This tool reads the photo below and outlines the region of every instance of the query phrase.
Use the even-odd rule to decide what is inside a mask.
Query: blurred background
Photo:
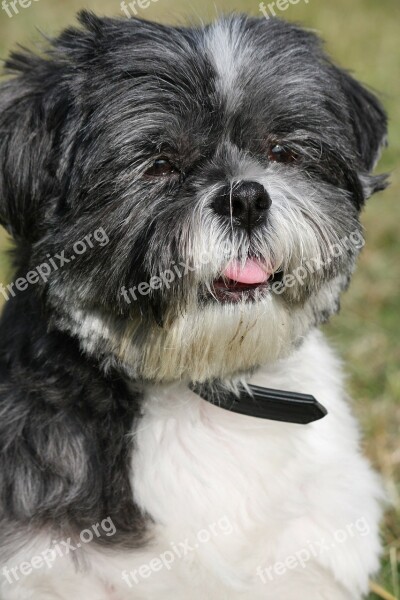
[[[326,42],[327,48],[339,64],[351,70],[357,78],[378,92],[389,113],[390,119],[389,147],[384,154],[377,171],[391,173],[391,185],[388,190],[371,198],[363,214],[367,242],[351,287],[343,301],[341,312],[326,329],[326,333],[345,361],[353,407],[362,425],[365,451],[383,477],[390,502],[383,527],[385,547],[381,575],[372,585],[370,600],[380,598],[387,600],[400,599],[400,291],[400,171],[398,167],[400,150],[400,0],[295,0],[284,10],[275,9],[278,16],[301,24],[320,33]],[[75,13],[82,8],[88,8],[100,15],[124,16],[119,0],[30,0],[15,3],[18,13],[8,4],[9,15],[5,9],[0,9],[0,59],[4,59],[9,51],[18,44],[31,47],[41,38],[41,33],[51,35],[73,22]],[[148,8],[136,8],[140,17],[175,24],[210,20],[222,12],[240,11],[260,16],[259,0],[147,0]],[[7,284],[11,278],[7,253],[11,242],[0,228],[0,282]],[[3,301],[0,295],[0,310]]]

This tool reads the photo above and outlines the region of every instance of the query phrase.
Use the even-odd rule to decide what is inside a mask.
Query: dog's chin
[[[255,289],[232,290],[230,286],[220,289],[222,302],[211,296],[210,301],[188,307],[185,312],[176,313],[163,328],[145,321],[138,316],[124,320],[95,311],[75,310],[73,314],[72,332],[79,336],[83,349],[92,354],[103,357],[103,366],[116,368],[132,379],[163,383],[178,381],[202,381],[231,378],[253,370],[260,365],[274,361],[289,354],[311,326],[312,317],[308,310],[293,308],[289,309],[286,303],[272,294],[267,284]]]
[[[151,311],[152,301],[147,303],[147,315],[142,312],[138,303],[129,304],[130,311],[124,314],[77,300],[75,287],[62,284],[52,287],[51,302],[58,315],[56,325],[79,339],[82,349],[101,362],[104,369],[116,369],[131,379],[147,382],[166,383],[180,381],[194,381],[201,382],[217,379],[230,379],[253,371],[258,367],[286,357],[296,349],[315,325],[325,321],[338,310],[340,294],[348,283],[347,271],[323,283],[315,276],[309,278],[308,295],[299,284],[281,294],[274,292],[273,285],[282,280],[283,274],[280,269],[274,271],[265,269],[265,276],[260,276],[257,282],[246,281],[242,271],[235,280],[228,277],[226,272],[200,281],[192,281],[179,297],[179,288],[162,295],[162,317],[159,322],[152,313],[158,311],[157,305]],[[251,273],[246,271],[248,281]]]

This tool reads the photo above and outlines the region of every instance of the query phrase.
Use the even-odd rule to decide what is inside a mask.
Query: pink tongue
[[[256,260],[248,259],[243,267],[241,265],[239,261],[235,260],[230,263],[223,272],[223,276],[239,283],[248,284],[261,284],[266,282],[271,275],[265,271]]]

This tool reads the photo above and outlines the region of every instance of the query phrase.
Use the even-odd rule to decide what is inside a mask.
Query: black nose
[[[256,226],[264,222],[266,218],[267,212],[271,205],[271,199],[264,186],[259,183],[252,181],[241,181],[238,185],[234,185],[231,190],[227,188],[214,200],[213,205],[214,210],[218,214],[232,219],[237,225],[250,231]]]

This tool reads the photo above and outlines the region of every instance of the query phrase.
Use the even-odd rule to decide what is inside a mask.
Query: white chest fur
[[[345,402],[338,362],[319,333],[314,333],[297,353],[271,367],[260,370],[250,381],[264,386],[314,394],[326,407],[330,414],[321,421],[305,426],[264,421],[230,413],[206,403],[182,385],[149,390],[143,415],[134,433],[135,447],[132,462],[132,485],[136,502],[155,520],[153,554],[176,548],[185,540],[190,540],[191,551],[180,557],[176,554],[173,568],[155,578],[163,587],[169,579],[196,581],[198,589],[221,598],[225,589],[228,598],[265,598],[267,590],[307,578],[307,572],[319,570],[328,578],[339,579],[348,591],[347,597],[337,590],[332,596],[327,582],[326,598],[357,597],[366,587],[369,573],[376,568],[379,545],[377,534],[379,485],[358,450],[358,434],[356,425]],[[306,548],[311,555],[307,565],[290,569],[280,575],[266,569]],[[330,545],[319,552],[316,544],[324,538]],[[334,543],[339,531],[345,531],[343,542]],[[166,589],[163,598],[169,597]]]

